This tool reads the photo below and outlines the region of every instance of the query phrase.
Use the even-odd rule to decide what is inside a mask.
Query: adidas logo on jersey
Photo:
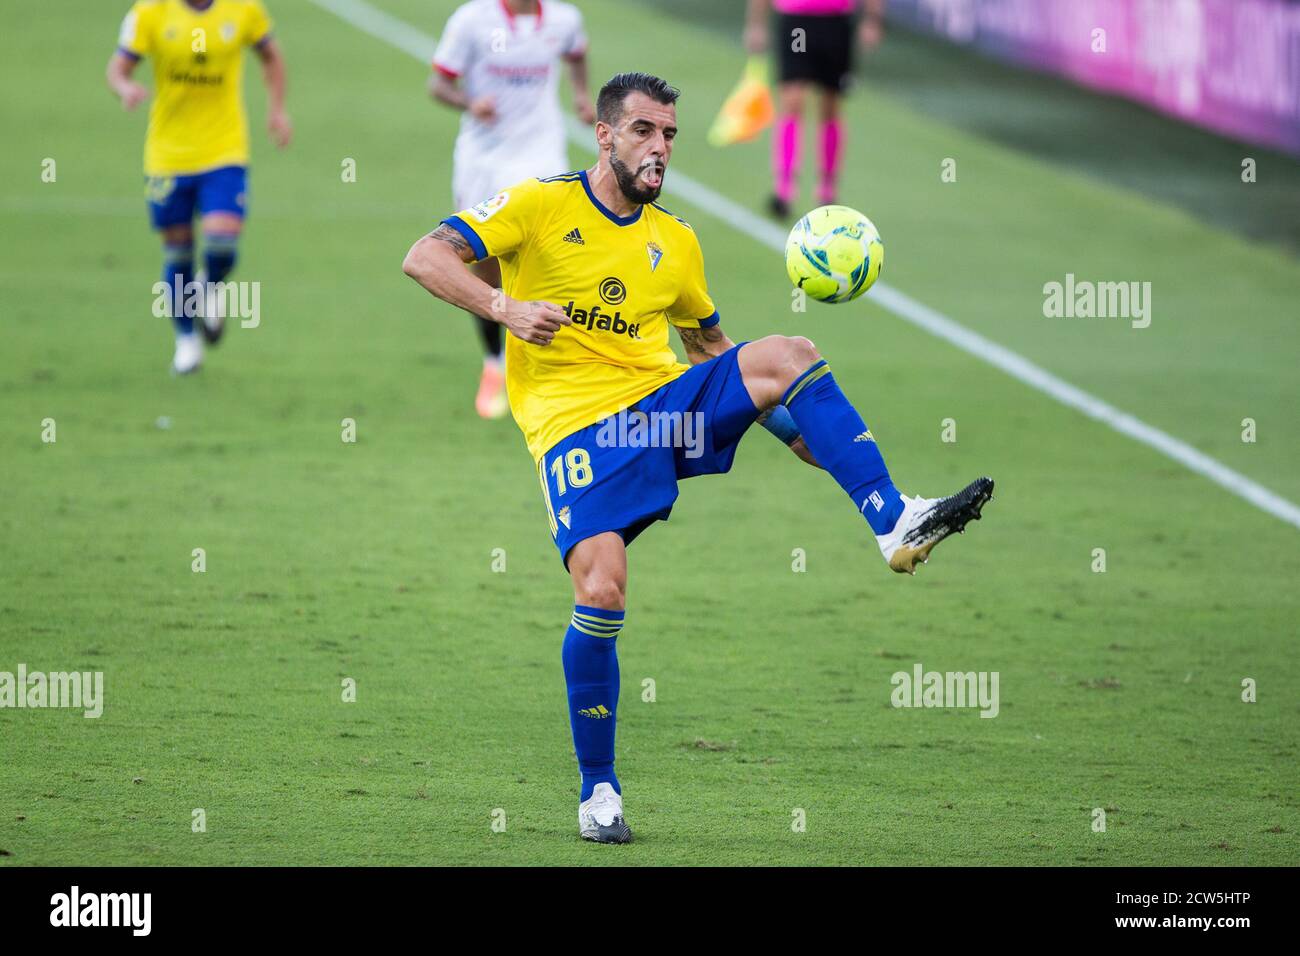
[[[853,443],[870,441],[874,441],[874,437],[869,429],[854,438]]]
[[[563,241],[578,244],[585,244],[585,241],[582,237],[578,229],[574,228],[563,237]]]

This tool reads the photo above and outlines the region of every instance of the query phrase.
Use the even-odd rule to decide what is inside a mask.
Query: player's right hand
[[[489,123],[494,122],[497,117],[494,98],[490,95],[485,95],[472,101],[469,106],[469,113],[481,121]]]
[[[127,82],[120,91],[120,100],[124,110],[131,111],[148,98],[149,93],[147,88],[140,84],[132,82]]]
[[[572,321],[564,311],[549,302],[509,300],[501,321],[515,336],[530,344],[549,345],[560,327],[572,325]]]

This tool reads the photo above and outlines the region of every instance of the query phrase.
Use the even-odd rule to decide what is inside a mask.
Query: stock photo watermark
[[[700,458],[704,453],[705,415],[700,412],[673,412],[624,410],[600,420],[596,441],[599,447],[642,448],[680,448],[687,459]]]
[[[104,672],[54,672],[28,671],[26,663],[18,663],[16,672],[0,671],[0,708],[29,709],[82,709],[84,717],[91,719],[98,718],[103,714],[104,700],[103,692]]]
[[[999,672],[949,672],[925,671],[920,662],[914,665],[912,672],[902,671],[895,672],[890,679],[894,689],[891,694],[891,705],[895,708],[979,708],[981,718],[995,718],[999,712]]]
[[[152,312],[156,318],[183,316],[191,318],[217,317],[239,319],[242,328],[252,329],[260,326],[260,282],[202,282],[196,280],[184,283],[155,282],[152,287],[154,297]]]
[[[148,936],[151,931],[151,893],[83,893],[77,885],[73,885],[68,893],[57,893],[50,898],[51,910],[49,920],[51,927],[119,927],[130,928],[134,936]]]
[[[1150,281],[1105,281],[1077,280],[1073,273],[1067,273],[1064,282],[1051,281],[1043,285],[1043,316],[1050,318],[1111,318],[1128,319],[1134,329],[1145,329],[1151,325],[1152,292]]]

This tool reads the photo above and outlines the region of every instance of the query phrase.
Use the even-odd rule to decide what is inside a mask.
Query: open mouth
[[[651,164],[642,168],[639,174],[639,177],[645,185],[651,188],[656,188],[662,185],[664,168],[662,165],[655,164]]]

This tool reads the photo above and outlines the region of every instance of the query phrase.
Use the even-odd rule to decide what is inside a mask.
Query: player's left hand
[[[547,346],[553,341],[555,334],[563,326],[572,326],[572,320],[564,311],[554,304],[543,301],[520,301],[506,297],[504,304],[498,308],[494,306],[495,318],[517,337],[531,344]]]
[[[278,111],[270,114],[267,123],[268,131],[274,143],[280,148],[287,147],[292,140],[293,130],[292,123],[287,113],[283,111]]]
[[[879,46],[883,36],[883,23],[876,17],[865,17],[859,22],[858,33],[858,40],[861,47],[869,52]]]
[[[591,102],[584,98],[576,103],[575,108],[578,119],[586,125],[594,125],[596,118],[596,114],[595,109]]]
[[[797,457],[809,464],[818,468],[822,467],[812,454],[808,448],[802,437],[798,437],[788,446]]]

